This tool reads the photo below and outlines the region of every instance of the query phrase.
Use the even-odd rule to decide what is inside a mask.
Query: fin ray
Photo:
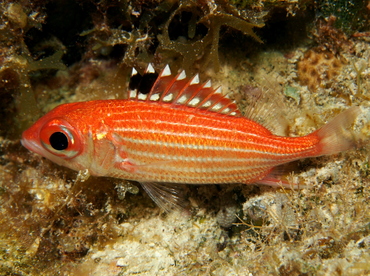
[[[362,112],[360,106],[354,106],[341,113],[337,116],[331,121],[313,133],[311,135],[317,135],[320,139],[319,145],[320,151],[316,156],[325,155],[329,155],[341,152],[352,148],[356,145],[356,141],[358,137],[349,129],[356,119]]]
[[[175,209],[182,211],[184,208],[185,210],[186,203],[183,197],[184,191],[184,186],[177,184],[160,183],[152,182],[142,182],[141,184],[143,188],[157,205],[165,211],[169,212]]]
[[[225,115],[241,117],[242,116],[236,103],[221,93],[221,88],[214,89],[211,84],[210,80],[204,83],[200,83],[198,74],[190,78],[187,77],[185,71],[182,71],[176,75],[172,74],[168,65],[166,65],[164,69],[159,73],[148,94],[143,94],[136,90],[130,90],[128,95],[131,100],[143,101],[170,104],[175,108],[189,107],[198,110],[224,114]],[[153,74],[154,67],[150,63],[145,73],[149,73]],[[133,72],[137,73],[137,71],[133,69]]]
[[[285,110],[283,98],[280,93],[276,93],[274,89],[261,85],[262,88],[255,87],[248,85],[246,85],[241,88],[244,90],[248,105],[244,110],[245,117],[258,123],[264,126],[270,131],[276,135],[282,136],[286,136],[287,132],[288,124],[286,118],[282,113],[282,110]]]

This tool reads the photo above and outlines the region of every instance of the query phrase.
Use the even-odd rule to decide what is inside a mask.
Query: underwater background
[[[320,0],[214,1],[170,0],[102,1],[94,0],[29,0],[4,1],[0,5],[0,275],[142,275],[370,275],[370,173],[369,159],[370,113],[370,2],[365,0],[339,1]],[[297,161],[286,168],[286,178],[308,186],[304,189],[290,190],[254,185],[219,185],[187,186],[186,191],[191,207],[188,213],[175,212],[163,213],[136,183],[115,179],[91,177],[85,181],[73,171],[56,165],[22,147],[19,140],[23,131],[38,118],[59,104],[85,100],[125,98],[132,66],[142,74],[150,62],[159,72],[167,63],[174,72],[184,68],[188,76],[199,72],[201,81],[211,80],[215,87],[220,85],[239,105],[242,112],[251,104],[248,95],[261,88],[266,94],[267,116],[276,117],[275,133],[288,136],[305,136],[320,127],[342,111],[356,105],[362,106],[364,111],[352,128],[363,137],[357,149],[335,155]]]

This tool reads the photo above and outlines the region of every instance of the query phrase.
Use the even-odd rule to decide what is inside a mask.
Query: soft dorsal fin
[[[283,136],[287,136],[288,124],[287,119],[283,115],[283,111],[286,110],[282,95],[274,90],[266,86],[263,88],[255,87],[248,85],[246,85],[241,88],[242,93],[244,91],[246,100],[248,104],[244,111],[244,116],[249,119],[254,121],[262,125],[268,129],[276,135]]]
[[[211,80],[204,83],[200,83],[198,74],[190,78],[187,77],[185,71],[182,71],[176,75],[173,74],[167,64],[155,80],[149,91],[142,91],[134,86],[129,92],[128,98],[133,100],[153,102],[169,104],[176,108],[184,106],[201,110],[224,114],[234,116],[242,116],[235,102],[230,99],[221,93],[221,87],[214,89],[211,84]],[[142,78],[145,78],[145,75],[152,76],[156,73],[153,67],[150,63]],[[137,71],[133,68],[132,78],[136,77]]]

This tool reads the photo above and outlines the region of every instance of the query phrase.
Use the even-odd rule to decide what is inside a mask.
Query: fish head
[[[78,115],[78,103],[74,103],[72,104],[65,104],[57,107],[39,119],[29,128],[23,132],[21,141],[22,145],[29,150],[38,154],[60,165],[76,170],[86,169],[89,166],[86,136],[88,128],[82,117]]]

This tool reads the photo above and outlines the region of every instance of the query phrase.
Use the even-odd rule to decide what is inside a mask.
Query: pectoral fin
[[[156,204],[161,208],[167,212],[169,212],[174,209],[181,210],[185,209],[186,205],[186,202],[184,198],[184,185],[166,183],[144,182],[140,184]]]

